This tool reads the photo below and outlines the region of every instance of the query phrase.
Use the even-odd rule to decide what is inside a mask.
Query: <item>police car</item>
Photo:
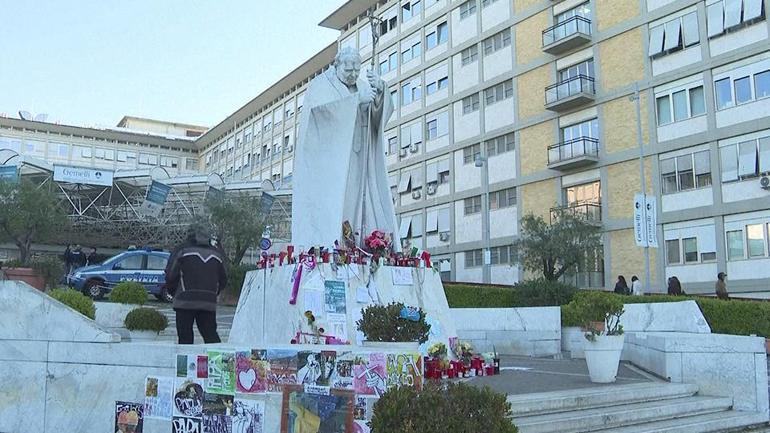
[[[133,281],[142,284],[150,294],[163,301],[170,302],[173,298],[165,291],[165,276],[164,271],[170,256],[168,252],[146,249],[142,250],[130,249],[108,259],[101,264],[83,267],[74,270],[68,277],[69,285],[96,300],[103,298],[108,293],[118,284],[125,281]]]

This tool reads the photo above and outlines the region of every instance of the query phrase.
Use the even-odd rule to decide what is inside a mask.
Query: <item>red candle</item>
[[[494,366],[489,366],[489,365],[485,367],[485,375],[490,376],[494,375]]]
[[[329,253],[328,251],[324,251],[322,254],[322,259],[323,263],[329,263]]]

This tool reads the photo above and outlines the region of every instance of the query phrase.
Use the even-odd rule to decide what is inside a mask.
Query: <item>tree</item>
[[[517,260],[526,269],[537,273],[541,272],[545,280],[554,281],[580,264],[586,263],[592,259],[592,253],[601,249],[601,229],[581,215],[571,210],[562,209],[554,211],[551,224],[547,223],[542,217],[528,214],[522,218],[520,237],[514,242],[513,247]]]
[[[267,223],[266,217],[263,213],[260,205],[261,201],[260,197],[256,197],[245,194],[231,195],[220,194],[210,196],[205,203],[210,216],[210,221],[224,249],[230,264],[238,265],[249,248],[256,245],[262,234]]]
[[[62,232],[68,223],[65,212],[59,207],[57,197],[49,190],[43,187],[39,187],[29,181],[22,180],[18,183],[0,182],[0,233],[15,244],[19,248],[21,262],[28,265],[33,242],[43,242]]]

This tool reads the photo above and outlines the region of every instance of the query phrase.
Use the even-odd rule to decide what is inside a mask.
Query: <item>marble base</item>
[[[95,302],[96,311],[95,318],[96,323],[101,326],[107,328],[123,328],[125,318],[129,312],[141,306],[137,305],[124,304],[109,302]]]
[[[690,300],[681,302],[662,303],[624,304],[625,313],[621,316],[621,323],[626,332],[685,332],[703,334],[711,334],[711,329],[695,301]]]
[[[528,308],[477,308],[455,309],[450,310],[456,324],[459,338],[472,343],[478,352],[490,352],[494,350],[503,355],[538,356],[552,356],[559,353],[561,344],[560,311],[559,307],[532,307]]]

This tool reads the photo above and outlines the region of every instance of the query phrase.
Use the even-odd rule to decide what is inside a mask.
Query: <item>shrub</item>
[[[362,318],[356,322],[359,331],[364,333],[368,341],[387,342],[416,342],[423,343],[427,341],[430,328],[425,319],[427,314],[420,308],[418,321],[401,318],[401,312],[406,306],[402,303],[392,303],[387,305],[372,305],[362,310]]]
[[[165,315],[152,308],[144,307],[140,307],[129,312],[124,321],[126,328],[131,331],[137,330],[142,331],[154,331],[158,333],[166,329],[168,325],[168,320]]]
[[[92,299],[75,290],[69,289],[55,289],[48,293],[51,297],[77,311],[90,319],[95,319],[95,307]]]
[[[551,281],[543,279],[535,279],[518,283],[514,286],[514,290],[519,292],[520,297],[525,306],[531,307],[542,306],[556,306],[568,304],[572,300],[578,290],[573,286],[556,281]]]
[[[422,391],[418,391],[411,387],[399,387],[388,390],[375,404],[371,427],[371,433],[435,433],[458,432],[515,433],[519,431],[511,420],[510,404],[506,401],[506,397],[487,388],[481,388],[461,383],[449,383],[445,385],[428,383]]]
[[[34,271],[44,279],[46,288],[54,287],[57,284],[64,274],[64,265],[58,257],[50,256],[37,257],[31,262],[31,266]]]
[[[552,306],[564,305],[570,302],[577,291],[575,287],[556,281],[550,281],[542,279],[521,282],[513,286],[501,286],[458,284],[445,284],[444,288],[450,308],[500,308],[523,307]]]
[[[561,306],[561,327],[578,327],[582,325],[578,310],[574,303],[572,303],[565,305]]]
[[[147,292],[144,286],[139,283],[130,281],[124,281],[115,286],[115,288],[110,292],[110,301],[126,304],[143,305],[147,300]]]
[[[589,331],[585,337],[593,341],[596,335],[603,333],[594,326],[597,321],[607,326],[603,332],[606,335],[619,335],[623,333],[623,328],[619,321],[621,316],[624,312],[622,298],[609,293],[598,291],[583,291],[575,296],[571,304],[576,312],[582,327]]]

